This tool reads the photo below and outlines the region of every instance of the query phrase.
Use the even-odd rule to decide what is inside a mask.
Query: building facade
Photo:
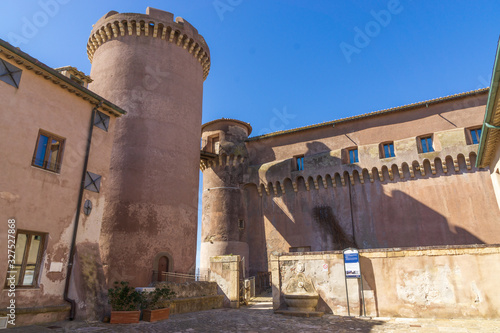
[[[16,325],[67,318],[71,309],[79,308],[81,317],[87,317],[87,312],[102,311],[105,285],[99,251],[99,235],[106,197],[109,193],[109,166],[116,120],[125,111],[84,87],[92,80],[76,69],[67,67],[56,71],[5,42],[0,40],[0,130],[0,150],[4,153],[0,165],[0,206],[2,245],[10,249],[8,260],[3,260],[0,266],[0,275],[7,277],[0,293],[0,316],[11,313],[9,307],[14,299]]]
[[[106,289],[116,281],[127,281],[133,286],[146,286],[165,277],[164,272],[194,273],[196,264],[196,250],[200,140],[203,83],[209,72],[210,60],[209,49],[204,39],[191,24],[179,17],[174,20],[174,14],[148,7],[145,14],[122,14],[112,11],[106,14],[94,25],[87,45],[88,57],[92,64],[91,77],[69,66],[54,70],[5,42],[0,41],[0,95],[4,103],[0,106],[2,151],[7,152],[1,162],[1,217],[10,224],[1,224],[0,233],[6,237],[11,234],[16,253],[11,267],[6,262],[0,266],[0,273],[7,277],[0,301],[0,316],[9,313],[9,293],[15,289],[16,325],[70,318],[102,319],[108,309]],[[115,118],[124,114],[129,113],[116,123]]]
[[[250,275],[269,271],[270,254],[289,252],[330,251],[352,246],[365,249],[476,244],[494,244],[500,242],[499,212],[488,170],[475,167],[478,146],[488,93],[488,88],[316,125],[249,138],[250,125],[237,120],[221,119],[204,124],[202,128],[203,150],[215,154],[202,156],[201,167],[204,173],[201,269],[208,268],[208,257],[224,254],[237,254],[243,257]]]

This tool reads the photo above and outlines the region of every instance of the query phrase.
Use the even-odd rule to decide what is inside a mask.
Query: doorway
[[[166,281],[166,275],[162,274],[168,272],[169,265],[169,261],[168,257],[164,256],[163,256],[159,258],[158,263],[158,272],[157,281],[159,282]]]

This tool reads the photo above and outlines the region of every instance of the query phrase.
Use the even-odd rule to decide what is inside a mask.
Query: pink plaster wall
[[[19,89],[0,81],[0,150],[5,153],[0,163],[0,217],[2,221],[15,217],[17,229],[47,233],[45,250],[37,289],[16,289],[16,304],[17,308],[59,305],[66,305],[63,296],[69,251],[75,218],[91,115],[93,105],[59,86],[12,61],[2,58],[23,70]],[[94,205],[93,213],[88,217],[82,216],[81,222],[83,231],[80,240],[97,243],[99,239],[100,227],[96,221],[100,221],[103,199],[107,192],[109,163],[115,118],[111,116],[109,133],[94,128],[93,142],[91,150],[88,170],[103,176],[101,184],[101,194],[85,191],[84,199],[91,199]],[[31,166],[39,128],[65,138],[62,162],[60,173],[50,172]],[[61,314],[50,313],[29,319],[19,318],[19,322],[48,321],[61,318]],[[5,308],[9,299],[4,288],[0,293],[0,308]],[[7,223],[0,223],[0,235],[3,244],[7,237]],[[51,263],[63,263],[62,272],[49,272]],[[0,276],[6,277],[7,263],[5,259],[0,267]]]
[[[198,207],[199,152],[203,83],[203,68],[195,57],[182,47],[160,38],[152,38],[152,31],[149,36],[118,36],[99,46],[93,57],[91,76],[94,80],[89,88],[130,112],[117,127],[111,162],[111,187],[106,205],[101,242],[105,271],[109,281],[129,281],[133,286],[147,285],[151,282],[154,258],[158,252],[168,252],[172,257],[172,271],[194,274],[196,251],[197,216]],[[130,14],[138,20],[148,16],[136,14]],[[102,22],[94,26],[98,29]]]

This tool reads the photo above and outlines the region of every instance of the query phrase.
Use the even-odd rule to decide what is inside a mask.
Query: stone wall
[[[385,249],[379,250],[360,250],[360,262],[363,279],[364,294],[367,316],[465,318],[498,318],[500,314],[500,301],[497,297],[497,281],[500,274],[500,245],[459,246]],[[338,315],[347,315],[346,290],[342,255],[342,251],[320,252],[288,253],[271,257],[273,292],[273,306],[275,310],[285,308],[284,294],[288,281],[297,274],[296,267],[301,262],[305,268],[304,273],[307,278],[311,279],[320,298],[317,310]],[[351,315],[361,315],[359,280],[349,278],[348,283]]]
[[[239,308],[239,288],[240,266],[240,256],[236,255],[228,255],[224,256],[210,257],[210,280],[216,282],[218,286],[218,294],[224,295],[224,307]]]
[[[177,298],[200,297],[209,296],[213,296],[218,294],[217,284],[215,282],[201,281],[193,281],[189,282],[182,283],[168,282],[161,282],[156,284],[156,287],[163,286],[168,286],[171,290],[175,292]]]
[[[175,299],[173,299],[170,305],[170,314],[176,314],[214,309],[223,307],[224,296],[218,294],[218,287],[216,282],[200,281],[192,281],[190,282],[181,283],[167,282],[161,282],[156,284],[156,287],[163,286],[167,286],[176,293]]]

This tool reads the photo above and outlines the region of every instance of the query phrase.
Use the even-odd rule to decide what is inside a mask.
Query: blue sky
[[[381,1],[284,0],[130,1],[24,0],[0,2],[0,36],[51,67],[74,66],[88,74],[91,66],[86,54],[86,44],[93,24],[108,11],[145,13],[147,6],[169,11],[184,18],[194,25],[205,38],[211,51],[211,71],[204,85],[203,122],[223,117],[239,119],[251,123],[255,135],[303,126],[476,89],[489,86],[500,26],[500,2],[452,0],[436,1],[399,0]]]

